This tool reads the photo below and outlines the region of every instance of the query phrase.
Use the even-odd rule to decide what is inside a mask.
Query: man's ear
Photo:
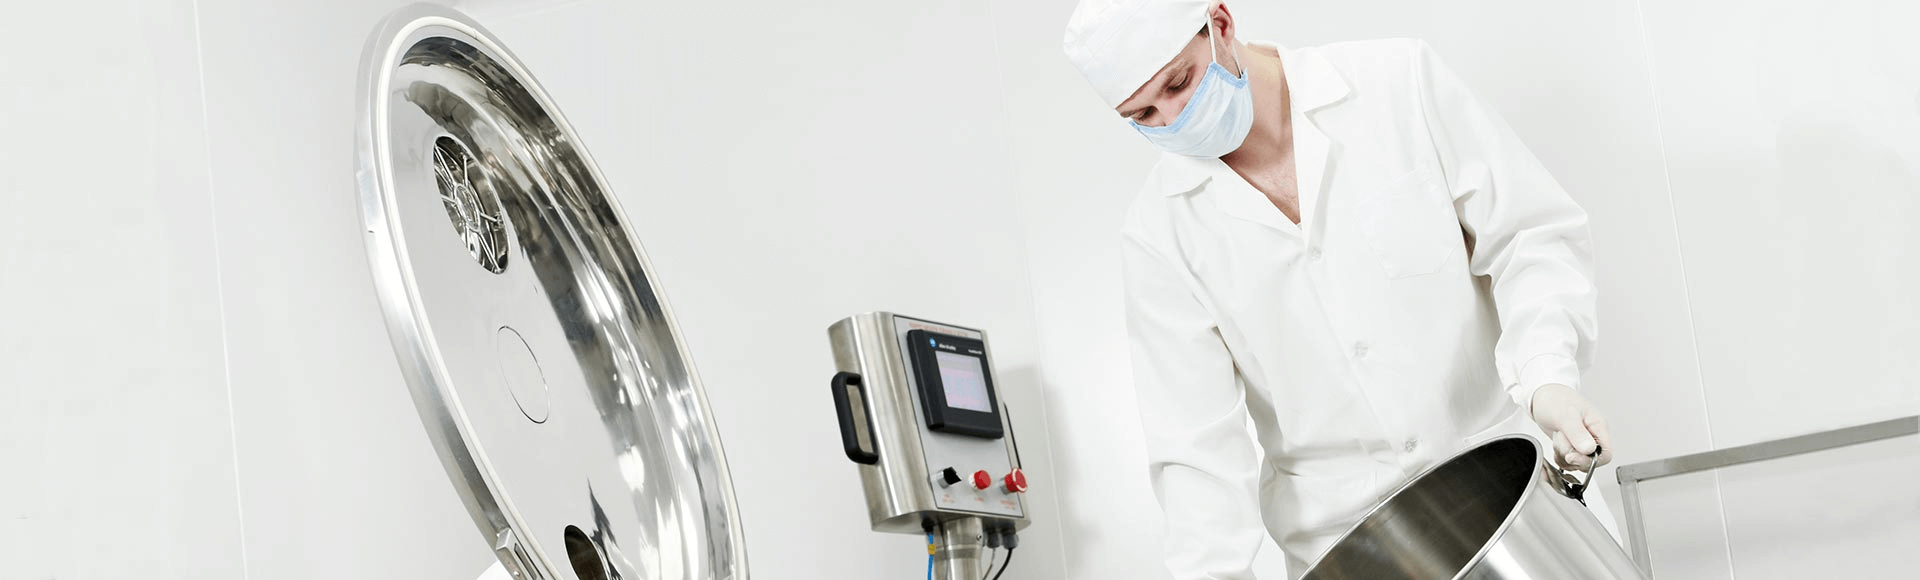
[[[1233,21],[1233,17],[1224,3],[1219,3],[1209,9],[1208,16],[1211,23],[1216,28],[1222,39],[1229,43],[1235,42],[1237,34],[1237,28]]]

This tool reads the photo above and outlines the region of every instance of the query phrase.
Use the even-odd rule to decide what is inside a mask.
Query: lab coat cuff
[[[1514,401],[1524,409],[1530,408],[1531,398],[1540,387],[1549,384],[1560,384],[1577,390],[1579,386],[1580,374],[1577,363],[1572,357],[1556,354],[1541,354],[1533,357],[1523,364],[1518,375],[1518,382],[1508,389]]]

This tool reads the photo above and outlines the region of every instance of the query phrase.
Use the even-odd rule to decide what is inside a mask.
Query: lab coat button
[[[1310,260],[1317,261],[1321,260],[1322,256],[1322,252],[1318,247],[1314,247],[1309,250],[1309,256]]]
[[[1414,452],[1418,446],[1418,441],[1415,439],[1409,439],[1404,442],[1403,448],[1405,452],[1410,453]]]

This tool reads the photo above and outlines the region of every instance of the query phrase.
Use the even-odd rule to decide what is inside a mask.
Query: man
[[[1543,430],[1558,464],[1587,471],[1609,461],[1613,452],[1602,415],[1575,389],[1594,352],[1595,305],[1586,217],[1512,132],[1474,98],[1423,42],[1400,40],[1346,43],[1299,49],[1239,41],[1233,15],[1218,0],[1082,0],[1066,30],[1065,50],[1103,99],[1164,153],[1128,214],[1123,249],[1131,347],[1153,482],[1167,520],[1167,563],[1177,579],[1248,579],[1263,527],[1282,547],[1294,577],[1394,487],[1470,445],[1501,434]]]

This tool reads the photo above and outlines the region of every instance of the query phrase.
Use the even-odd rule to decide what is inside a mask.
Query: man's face
[[[1210,36],[1203,30],[1192,38],[1186,47],[1141,87],[1115,109],[1119,114],[1143,126],[1158,127],[1172,124],[1196,89],[1212,60],[1212,52],[1208,45]]]

